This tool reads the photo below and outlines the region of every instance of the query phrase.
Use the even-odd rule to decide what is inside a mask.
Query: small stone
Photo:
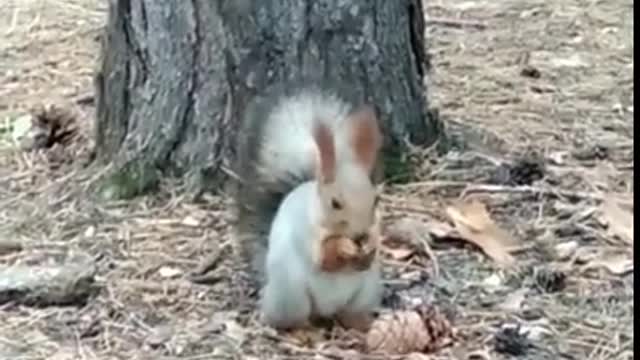
[[[559,260],[565,260],[572,256],[577,250],[579,245],[577,241],[567,241],[569,242],[564,242],[556,245],[554,248],[555,253],[555,257]]]
[[[495,288],[499,287],[503,284],[503,280],[504,280],[498,273],[494,273],[494,274],[484,279],[482,283],[485,286],[491,288]]]
[[[13,130],[12,135],[13,140],[18,143],[22,141],[22,140],[28,133],[32,127],[32,115],[28,114],[19,117],[15,119],[12,123]]]
[[[89,226],[85,231],[84,236],[88,238],[91,238],[95,236],[96,230],[95,226],[91,225],[93,226]]]
[[[159,275],[164,278],[173,278],[177,277],[182,274],[182,270],[181,270],[177,268],[169,267],[166,266],[159,269],[158,272]]]
[[[549,154],[547,157],[553,164],[558,165],[564,165],[566,162],[566,158],[568,155],[568,153],[564,151],[557,151]]]
[[[200,225],[200,221],[197,219],[191,216],[187,216],[182,220],[181,224],[187,226],[192,227],[196,227]]]

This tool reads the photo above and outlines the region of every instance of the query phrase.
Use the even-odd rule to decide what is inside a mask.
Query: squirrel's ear
[[[323,183],[330,183],[335,181],[336,173],[336,155],[333,137],[329,128],[325,125],[318,122],[314,125],[313,133],[313,137],[318,150],[318,156],[317,177]]]
[[[368,171],[371,172],[375,164],[379,150],[382,144],[382,136],[379,127],[375,109],[371,106],[365,105],[353,111],[350,115],[352,122],[351,142],[357,162]]]

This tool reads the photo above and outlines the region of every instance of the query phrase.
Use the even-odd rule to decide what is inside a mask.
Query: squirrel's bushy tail
[[[235,192],[236,215],[235,236],[236,250],[243,259],[252,265],[254,271],[262,272],[268,243],[268,235],[271,223],[283,198],[296,187],[314,177],[315,145],[312,135],[313,122],[320,120],[335,134],[336,150],[339,158],[348,147],[346,140],[339,136],[342,131],[341,126],[348,113],[359,103],[350,91],[332,84],[311,80],[301,80],[294,83],[276,85],[254,98],[247,107],[241,121],[236,150],[237,162],[235,169],[240,181]]]

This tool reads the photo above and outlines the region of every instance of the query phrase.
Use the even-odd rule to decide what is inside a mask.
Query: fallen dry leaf
[[[608,225],[611,232],[631,246],[634,242],[634,221],[633,214],[621,208],[613,198],[606,196],[600,208],[603,219]],[[633,199],[633,194],[629,196]]]
[[[428,257],[432,260],[434,271],[434,276],[439,276],[439,264],[430,243],[431,238],[429,229],[423,222],[410,218],[403,218],[394,223],[387,228],[387,235],[384,241],[386,243],[399,243],[406,246],[394,246],[395,254],[390,255],[397,259],[405,259],[412,255],[419,249]],[[413,252],[410,255],[408,252],[409,250]],[[402,248],[402,251],[396,249]]]
[[[385,253],[389,254],[394,260],[405,260],[411,257],[415,252],[413,249],[401,247],[395,247],[397,248],[387,246],[383,246],[382,249]]]
[[[490,217],[488,212],[484,204],[476,200],[470,200],[472,201],[460,202],[446,208],[446,212],[454,224],[463,239],[477,245],[489,256],[500,265],[505,266],[513,265],[514,259],[508,252],[508,248],[514,245],[514,241],[508,233],[497,226]]]

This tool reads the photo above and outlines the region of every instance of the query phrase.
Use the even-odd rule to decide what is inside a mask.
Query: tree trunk
[[[109,197],[128,197],[150,189],[163,173],[183,176],[197,186],[205,184],[217,187],[228,178],[234,157],[233,144],[242,110],[253,94],[271,84],[310,74],[347,81],[366,99],[380,107],[382,127],[386,136],[383,151],[387,159],[406,150],[407,140],[415,145],[430,145],[443,133],[437,117],[427,109],[426,89],[422,81],[428,66],[424,44],[424,19],[420,0],[308,0],[298,1],[200,0],[180,1],[158,0],[111,0],[99,71],[96,77],[97,110],[96,147],[97,159],[113,163],[116,170],[103,190]]]

